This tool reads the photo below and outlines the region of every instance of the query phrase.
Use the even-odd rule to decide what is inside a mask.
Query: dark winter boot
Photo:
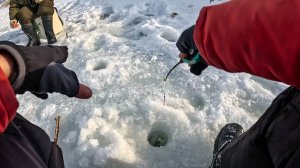
[[[27,35],[29,40],[26,46],[36,46],[41,45],[41,43],[37,34],[34,28],[33,24],[29,23],[30,24],[22,24],[22,29],[26,35]]]
[[[42,21],[44,28],[46,37],[47,37],[48,44],[52,44],[56,42],[57,42],[57,40],[53,30],[53,19],[52,15],[43,15],[45,16],[41,16]]]
[[[244,131],[242,126],[236,123],[228,123],[230,124],[226,124],[221,130],[217,136],[214,145],[213,156],[213,160],[211,165],[210,168],[219,168],[221,167],[220,160],[221,158],[220,153],[228,143],[229,143],[241,135]]]

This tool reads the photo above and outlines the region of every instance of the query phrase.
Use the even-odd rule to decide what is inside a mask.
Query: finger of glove
[[[44,100],[48,98],[48,94],[47,93],[43,93],[31,92],[32,94],[39,98]]]
[[[197,63],[199,64],[195,64],[191,66],[190,71],[192,73],[196,75],[200,75],[204,69],[206,69],[208,66],[207,65],[202,63]]]
[[[40,81],[39,86],[40,91],[50,93],[56,92],[70,97],[74,97],[78,93],[79,89],[79,82],[77,76],[73,71],[68,69],[61,64],[52,62],[48,65],[46,69],[45,69]]]

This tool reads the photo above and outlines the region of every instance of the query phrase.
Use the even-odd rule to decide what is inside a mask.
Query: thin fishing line
[[[181,60],[177,63],[177,64],[173,66],[164,79],[164,85],[163,92],[164,96],[163,103],[164,107],[166,103],[165,104],[166,100],[165,102],[166,98],[165,100],[166,96],[166,81],[171,72],[180,64],[184,62]]]

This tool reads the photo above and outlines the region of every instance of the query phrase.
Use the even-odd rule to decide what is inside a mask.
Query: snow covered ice
[[[55,124],[54,117],[61,115],[61,128],[58,142],[63,150],[66,168],[96,168],[105,167],[128,168],[191,168],[195,167],[206,168],[211,162],[214,139],[221,127],[230,122],[237,122],[247,129],[258,119],[274,99],[287,85],[256,77],[245,73],[232,74],[210,67],[204,71],[201,76],[195,76],[189,72],[189,67],[185,64],[179,65],[169,76],[166,85],[166,106],[163,105],[164,84],[163,79],[173,65],[178,62],[178,51],[175,44],[182,31],[194,24],[201,8],[210,1],[178,0],[128,0],[124,1],[114,0],[66,0],[54,2],[63,21],[65,30],[68,34],[68,38],[63,36],[59,38],[58,45],[67,45],[69,49],[69,57],[65,65],[76,72],[81,82],[90,86],[95,94],[88,100],[80,100],[73,98],[68,98],[59,94],[52,94],[45,102],[28,93],[18,96],[20,103],[19,112],[32,122],[45,130],[53,140]],[[1,7],[0,12],[0,40],[9,40],[18,44],[27,44],[27,38],[20,29],[11,29],[9,25],[8,7]],[[166,146],[157,148],[148,144],[147,137],[152,129],[160,129],[168,134],[168,142]],[[174,12],[179,13],[174,17],[169,16]]]

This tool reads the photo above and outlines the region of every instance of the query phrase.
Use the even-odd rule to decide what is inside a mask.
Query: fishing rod
[[[173,66],[164,79],[164,81],[166,81],[171,72],[180,64],[183,63],[182,59],[180,59],[180,60],[177,64]]]
[[[172,67],[164,79],[164,81],[166,81],[171,72],[180,64],[182,63],[186,63],[190,65],[197,64],[199,61],[200,63],[200,56],[198,52],[193,58],[193,56],[189,56],[185,58],[180,59],[178,63]]]

